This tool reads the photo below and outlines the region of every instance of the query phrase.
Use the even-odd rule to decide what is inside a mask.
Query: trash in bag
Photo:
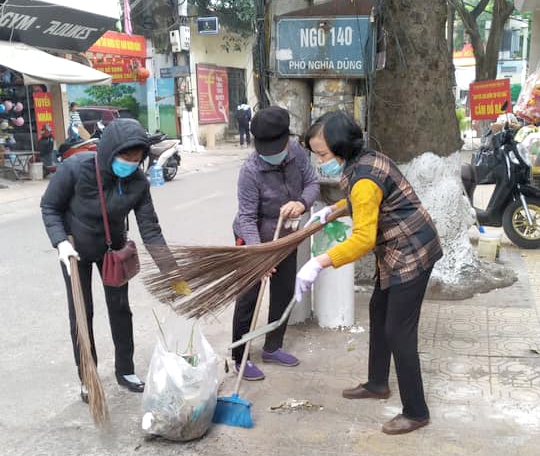
[[[199,324],[193,320],[186,320],[173,313],[160,328],[161,335],[158,339],[151,359],[142,402],[142,428],[145,433],[152,435],[158,435],[170,440],[179,441],[186,441],[202,437],[210,426],[216,405],[218,384],[218,360],[214,351],[202,333]]]

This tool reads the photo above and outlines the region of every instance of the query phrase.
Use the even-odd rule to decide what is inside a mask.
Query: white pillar
[[[331,267],[327,268],[321,272],[315,283],[313,293],[313,301],[314,315],[317,320],[320,327],[327,328],[349,327],[354,325],[355,318],[354,285],[354,262],[336,269]],[[352,227],[352,220],[349,216],[338,219],[350,227]],[[314,206],[314,210],[318,210],[325,205],[318,201]],[[347,236],[351,235],[351,229],[347,229]]]
[[[540,10],[538,10],[533,12],[531,21],[532,25],[530,47],[529,63],[528,74],[532,74],[537,68],[540,62]]]
[[[304,322],[312,317],[312,298],[311,293],[304,293],[301,302],[297,302],[293,308],[289,317],[288,324],[292,325]],[[297,257],[297,271],[311,258],[311,244],[310,239],[307,239],[298,246]],[[302,217],[300,225],[303,227],[309,218],[309,212]]]

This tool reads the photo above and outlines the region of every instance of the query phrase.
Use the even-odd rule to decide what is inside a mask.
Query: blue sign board
[[[276,65],[278,75],[284,77],[364,77],[371,68],[370,60],[372,56],[368,49],[370,40],[370,23],[369,16],[342,16],[338,17],[283,18],[278,20],[276,37]]]
[[[175,66],[163,68],[160,68],[160,77],[163,78],[171,78],[188,76],[189,74],[189,66],[185,65],[180,65],[182,66]]]

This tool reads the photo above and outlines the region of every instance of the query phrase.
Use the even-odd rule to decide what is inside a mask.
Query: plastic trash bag
[[[211,424],[217,400],[218,380],[218,360],[214,351],[202,333],[199,324],[193,320],[185,320],[173,313],[161,327],[161,334],[156,344],[149,367],[142,403],[142,428],[145,433],[152,435],[158,435],[170,440],[179,441],[186,441],[199,438],[205,434]]]
[[[351,228],[350,226],[340,221],[335,221],[325,224],[323,230],[315,234],[311,252],[316,256],[321,254],[338,243],[343,242],[347,237],[347,230]]]
[[[540,124],[540,71],[537,70],[528,77],[521,91],[514,109],[514,113],[519,117],[532,124]]]

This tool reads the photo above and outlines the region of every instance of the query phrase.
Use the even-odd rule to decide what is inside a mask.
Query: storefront
[[[62,58],[60,54],[85,52],[106,30],[113,27],[118,18],[118,12],[103,9],[105,16],[71,6],[71,2],[56,0],[46,2],[25,0],[13,0],[3,4],[0,10],[0,166],[7,165],[17,170],[13,173],[18,177],[27,173],[30,158],[37,153],[36,145],[46,125],[55,133],[57,143],[64,141],[65,121],[67,102],[64,92],[61,88],[63,84],[110,84],[112,79],[109,75],[82,64]],[[47,49],[46,53],[37,47]]]

